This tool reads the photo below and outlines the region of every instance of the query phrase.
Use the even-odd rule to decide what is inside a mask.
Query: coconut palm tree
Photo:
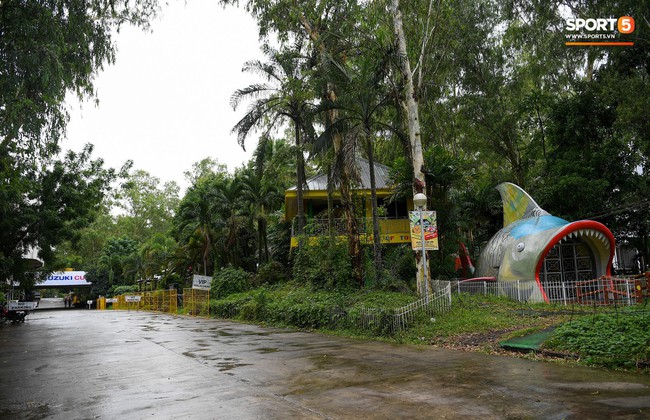
[[[247,218],[244,210],[241,179],[237,176],[232,177],[227,177],[214,184],[214,193],[211,198],[213,208],[216,213],[215,222],[214,226],[218,233],[217,237],[218,253],[223,257],[221,261],[236,267],[241,267],[242,245],[240,239],[244,231],[247,220]]]
[[[357,174],[356,155],[359,148],[364,149],[369,162],[373,233],[373,246],[375,265],[379,273],[382,265],[380,232],[378,219],[374,151],[374,140],[379,132],[386,133],[398,133],[394,127],[386,123],[386,108],[390,106],[390,89],[386,85],[392,51],[392,47],[387,48],[369,40],[364,47],[364,54],[353,61],[349,61],[346,66],[332,66],[338,74],[341,93],[334,101],[325,101],[322,108],[328,110],[333,109],[337,111],[337,120],[328,126],[317,142],[322,148],[322,143],[338,133],[344,133],[345,142],[339,157],[334,168],[333,175],[340,181],[336,175],[346,171],[351,174]]]
[[[258,248],[257,253],[259,265],[269,262],[269,251],[267,235],[268,220],[270,213],[280,208],[282,202],[284,189],[290,185],[282,181],[284,169],[280,159],[287,148],[283,141],[274,141],[264,137],[259,142],[254,155],[254,163],[245,170],[242,175],[242,198],[249,207],[249,211],[256,222],[258,235],[257,244]],[[288,161],[284,158],[285,166]]]
[[[196,255],[200,260],[199,264],[194,263],[202,267],[204,275],[208,275],[208,271],[211,267],[213,245],[218,235],[215,229],[215,218],[216,212],[211,198],[214,194],[212,186],[212,177],[203,180],[189,190],[181,202],[177,213],[174,219],[175,230],[177,233],[179,244],[185,248],[188,255]]]
[[[256,73],[266,79],[265,83],[255,84],[235,91],[231,98],[231,104],[235,110],[244,100],[252,100],[243,118],[231,130],[238,135],[238,142],[243,148],[246,139],[254,129],[264,128],[266,136],[272,128],[278,128],[283,122],[290,122],[293,128],[296,151],[296,169],[298,224],[298,235],[302,234],[305,223],[304,218],[303,189],[305,182],[305,168],[303,139],[305,135],[312,136],[311,120],[314,108],[314,95],[309,86],[305,68],[306,58],[301,55],[302,49],[301,42],[288,49],[279,52],[265,45],[264,52],[270,59],[265,63],[258,60],[250,61],[244,65],[243,71]]]

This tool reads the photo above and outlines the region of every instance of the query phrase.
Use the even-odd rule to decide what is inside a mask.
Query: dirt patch
[[[569,361],[576,361],[578,358],[574,355],[545,351],[527,352],[505,349],[500,346],[499,342],[511,337],[518,329],[503,329],[505,330],[492,331],[480,333],[472,333],[459,335],[452,337],[442,338],[438,338],[431,341],[431,345],[442,348],[471,352],[480,352],[489,354],[537,360],[541,361],[558,362],[563,363]]]
[[[471,333],[456,335],[448,337],[436,337],[431,340],[430,344],[437,347],[459,350],[470,351],[497,352],[502,350],[498,343],[506,338],[510,337],[519,328],[511,328],[492,331]]]

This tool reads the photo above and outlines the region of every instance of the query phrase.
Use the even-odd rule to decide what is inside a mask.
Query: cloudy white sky
[[[227,165],[231,171],[249,158],[256,144],[256,137],[252,137],[244,153],[230,130],[243,115],[247,104],[242,104],[236,113],[230,106],[229,99],[235,90],[257,81],[255,75],[241,72],[243,62],[261,57],[255,21],[241,9],[220,7],[215,0],[177,0],[164,7],[162,17],[152,23],[153,33],[146,33],[136,28],[124,28],[116,38],[118,50],[115,65],[107,66],[96,79],[99,103],[69,101],[71,119],[69,123],[67,139],[62,144],[63,149],[80,150],[86,142],[95,144],[94,156],[103,158],[107,166],[118,168],[128,159],[133,160],[135,169],[142,169],[159,178],[163,182],[173,180],[184,188],[188,186],[182,173],[191,169],[193,163],[210,156]]]

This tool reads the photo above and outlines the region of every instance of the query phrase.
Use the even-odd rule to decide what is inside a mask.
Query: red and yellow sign
[[[438,250],[439,248],[438,240],[437,217],[435,211],[410,211],[409,214],[411,237],[412,250],[422,250],[422,240],[424,237],[425,249],[428,250]]]

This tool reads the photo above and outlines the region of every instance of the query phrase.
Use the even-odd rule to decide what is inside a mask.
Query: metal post
[[[427,261],[426,257],[425,236],[423,220],[423,211],[420,205],[419,209],[421,237],[422,248],[423,268],[424,279],[425,295],[425,300],[427,304],[429,301],[429,296],[428,291],[429,287],[428,282]]]

